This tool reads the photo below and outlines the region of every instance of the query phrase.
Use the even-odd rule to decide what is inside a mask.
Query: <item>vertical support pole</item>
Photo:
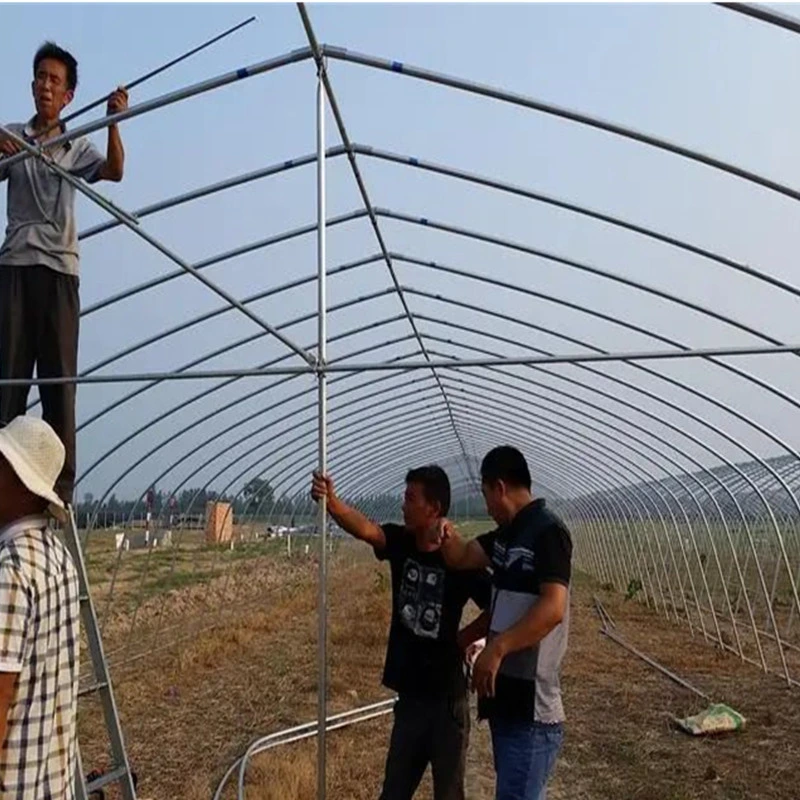
[[[326,324],[326,214],[325,191],[325,90],[321,73],[317,75],[317,211],[318,219],[317,242],[318,272],[318,372],[318,471],[324,475],[327,470],[327,415],[326,352],[327,335]],[[318,512],[319,552],[318,599],[318,720],[317,743],[317,800],[326,800],[326,735],[327,701],[327,508],[324,498],[319,504]]]

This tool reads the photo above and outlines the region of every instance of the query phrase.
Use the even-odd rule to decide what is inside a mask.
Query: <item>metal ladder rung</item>
[[[100,789],[125,777],[127,773],[126,766],[119,766],[102,774],[87,784],[87,792],[90,794]]]
[[[104,688],[108,688],[108,682],[104,681],[100,681],[85,687],[78,692],[78,698],[83,697],[94,693]]]

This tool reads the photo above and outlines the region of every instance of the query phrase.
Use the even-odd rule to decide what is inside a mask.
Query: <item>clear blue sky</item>
[[[319,40],[492,84],[638,128],[800,188],[799,37],[711,5],[333,5],[309,6]],[[486,174],[626,217],[730,256],[800,285],[796,265],[799,208],[797,203],[679,158],[563,121],[383,73],[332,61],[332,79],[352,140]],[[50,37],[77,54],[82,78],[76,103],[82,104],[254,13],[260,21],[132,93],[132,104],[307,44],[295,5],[28,5],[2,6],[2,117],[9,122],[30,115],[30,58],[40,42]],[[797,301],[669,248],[543,206],[366,159],[360,161],[374,204],[489,232],[582,260],[711,306],[788,342],[797,341]],[[123,126],[128,171],[123,184],[100,188],[128,210],[207,183],[314,151],[314,70],[308,61],[136,119]],[[696,346],[752,343],[754,338],[669,304],[553,264],[385,220],[382,228],[391,249],[517,282],[592,306]],[[314,168],[306,168],[145,221],[144,227],[191,262],[314,220]],[[84,370],[128,345],[221,304],[208,290],[185,278],[84,320],[79,363]],[[505,311],[614,350],[663,349],[649,339],[556,307],[402,265],[402,282]],[[82,251],[82,299],[85,306],[174,267],[125,230],[88,241]],[[309,237],[214,267],[207,274],[240,298],[313,271],[315,244]],[[256,330],[253,324],[232,314],[119,361],[106,372],[170,369]],[[79,439],[81,471],[129,431],[203,387],[186,383],[160,387],[86,428]],[[659,365],[664,374],[687,377],[798,444],[797,429],[785,405],[748,389],[741,381],[697,363]],[[78,491],[100,493],[145,450],[217,404],[216,396],[139,437],[93,473]],[[260,407],[262,397],[193,432],[136,470],[115,491],[130,496],[206,436]],[[330,232],[330,266],[376,252],[376,241],[364,221]],[[331,283],[331,303],[388,286],[387,270],[379,263]],[[334,215],[360,206],[347,165],[340,159],[329,167],[329,212]],[[281,322],[315,307],[311,288],[254,305],[269,322]],[[789,356],[736,362],[798,394],[800,382]],[[331,333],[400,311],[396,297],[331,317]],[[282,352],[280,346],[263,340],[211,362],[210,366],[251,366]],[[81,387],[79,420],[85,420],[132,387]],[[481,326],[487,319],[414,298],[413,310]],[[731,419],[715,416],[762,454],[780,452],[768,440]],[[576,346],[508,326],[505,333],[565,353]],[[105,219],[102,211],[80,201],[80,228]],[[188,461],[161,483],[169,489],[205,458]],[[314,323],[293,327],[290,336],[305,345],[314,340]],[[681,399],[700,414],[719,415],[697,399]],[[372,360],[403,352],[407,345],[376,352]],[[739,460],[744,456],[720,440],[708,439]],[[384,335],[404,335],[409,327],[397,322]],[[630,368],[617,364],[608,373],[631,375]],[[231,400],[243,391],[237,386],[219,395]],[[328,144],[340,143],[329,121]]]

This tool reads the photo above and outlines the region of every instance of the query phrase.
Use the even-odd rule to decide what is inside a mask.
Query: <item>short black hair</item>
[[[445,471],[436,464],[410,469],[406,476],[406,484],[413,483],[421,485],[426,500],[430,503],[439,503],[441,516],[445,516],[449,513],[451,500],[451,489],[449,479]]]
[[[481,465],[481,477],[484,482],[494,486],[499,480],[514,488],[524,488],[530,491],[532,482],[528,465],[524,456],[517,448],[509,445],[494,447],[484,458]]]
[[[33,73],[35,78],[41,61],[48,59],[52,59],[60,62],[65,66],[67,74],[67,83],[68,89],[74,91],[78,83],[78,65],[77,61],[73,55],[51,41],[47,41],[38,49],[34,57],[33,66]]]

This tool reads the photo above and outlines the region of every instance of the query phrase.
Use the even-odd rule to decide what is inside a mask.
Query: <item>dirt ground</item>
[[[589,578],[578,576],[573,588],[570,645],[563,675],[568,736],[549,791],[550,800],[737,800],[748,798],[795,800],[800,797],[800,691],[689,634],[687,629],[665,621],[643,606],[603,592]],[[259,559],[241,565],[221,596],[232,610],[215,628],[192,635],[178,651],[154,648],[147,657],[117,671],[117,697],[132,762],[140,777],[140,795],[151,800],[209,800],[227,768],[254,738],[316,718],[316,593],[313,562],[285,564]],[[331,665],[329,714],[389,697],[379,684],[390,609],[387,569],[354,546],[342,548],[332,559],[329,596]],[[328,791],[333,800],[373,800],[378,796],[391,716],[328,734]],[[719,701],[729,703],[749,720],[745,731],[720,738],[693,738],[676,730],[671,718],[700,711],[707,704],[600,634],[592,597],[599,594],[623,638]],[[314,740],[279,747],[254,759],[247,775],[247,799],[314,798],[316,789]],[[474,722],[468,768],[467,797],[476,800],[493,798],[493,779],[487,725]],[[107,763],[99,730],[99,711],[87,705],[80,714],[82,747],[86,769]],[[430,777],[426,775],[417,797],[431,800]]]

